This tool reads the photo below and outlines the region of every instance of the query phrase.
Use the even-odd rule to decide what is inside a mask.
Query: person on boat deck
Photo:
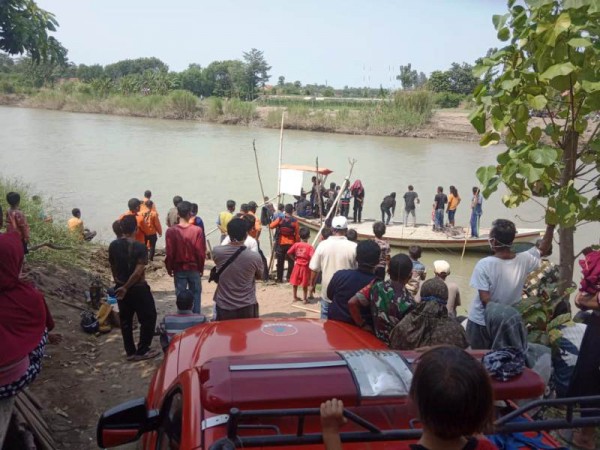
[[[354,200],[353,205],[353,223],[361,223],[362,213],[363,208],[364,204],[365,190],[362,184],[361,180],[357,179],[352,185],[350,189],[352,196]]]
[[[349,187],[349,183],[350,182],[346,181],[343,188],[343,192],[340,199],[340,215],[348,218],[349,214],[350,205],[350,201],[352,197],[351,191]]]
[[[313,297],[318,272],[322,272],[321,287],[321,319],[327,319],[331,300],[328,296],[328,286],[335,273],[339,270],[352,269],[356,268],[356,252],[357,244],[349,241],[346,237],[348,226],[347,219],[342,216],[335,216],[332,221],[332,235],[318,245],[308,267],[312,270],[311,277],[311,289],[309,297]]]
[[[448,314],[455,319],[457,317],[456,308],[461,305],[461,300],[459,288],[457,284],[451,281],[448,281],[447,278],[450,274],[450,264],[444,260],[437,260],[433,262],[434,268],[434,274],[445,282],[449,292],[447,304]]]
[[[337,190],[335,182],[331,182],[330,185],[329,189],[325,192],[325,196],[327,199],[325,202],[325,208],[324,215],[328,214],[332,207],[337,195],[338,190]]]
[[[142,200],[140,200],[141,204],[140,211],[140,213],[144,214],[147,210],[146,202],[149,201],[153,201],[151,200],[152,196],[152,193],[149,189],[144,192],[144,196]],[[157,211],[156,203],[152,202],[152,211]]]
[[[300,217],[306,218],[311,216],[312,214],[312,210],[310,202],[306,199],[306,194],[303,193],[300,197],[296,204],[296,214]]]
[[[380,206],[382,221],[387,225],[389,225],[392,217],[395,213],[396,203],[396,193],[392,192],[389,196],[385,196]],[[387,216],[387,219],[384,217]]]
[[[285,213],[284,218],[277,218],[268,226],[272,229],[276,229],[277,239],[275,251],[277,260],[276,269],[277,273],[276,280],[279,284],[283,282],[284,266],[286,259],[288,263],[287,276],[287,280],[290,280],[294,267],[294,262],[287,254],[293,244],[300,241],[298,220],[293,217],[293,205],[287,204],[284,209]]]
[[[346,269],[337,271],[333,276],[327,287],[327,297],[332,300],[328,310],[328,319],[354,324],[355,322],[350,314],[348,303],[351,298],[360,290],[371,283],[375,278],[374,271],[379,261],[381,252],[379,246],[373,240],[366,240],[359,243],[356,248],[356,260],[358,267],[355,269]],[[363,322],[367,322],[372,324],[370,311],[365,308],[361,312]]]
[[[390,259],[390,253],[391,249],[390,245],[387,241],[383,240],[386,230],[386,225],[382,222],[375,222],[373,225],[373,232],[375,236],[373,240],[380,248],[381,252],[380,256],[380,260],[375,271],[376,278],[382,281],[385,279],[386,267]]]
[[[449,225],[453,227],[455,226],[455,218],[456,210],[461,201],[461,199],[455,186],[451,185],[449,189],[450,193],[448,196],[447,212]]]
[[[426,269],[424,265],[420,262],[422,251],[421,247],[417,245],[409,246],[408,253],[413,265],[413,270],[410,278],[406,286],[410,293],[416,298],[418,295],[421,281],[424,281],[426,278]]]
[[[471,217],[470,221],[471,231],[471,237],[478,238],[479,234],[480,219],[482,214],[482,207],[483,197],[478,187],[473,187],[472,190],[473,196],[471,202]]]
[[[86,228],[84,228],[84,224],[81,218],[81,212],[77,207],[72,210],[72,215],[73,217],[68,220],[67,224],[69,231],[75,235],[79,239],[87,241],[91,241],[95,237],[97,233]]]
[[[413,266],[409,256],[402,254],[396,254],[390,261],[388,268],[389,280],[374,280],[368,285],[356,293],[348,302],[348,309],[355,324],[361,328],[374,333],[377,338],[390,345],[390,334],[393,329],[400,321],[415,305],[412,295],[408,291],[405,286],[411,275]],[[370,320],[364,320],[361,313],[366,308],[370,313]]]
[[[177,207],[183,200],[181,196],[178,195],[173,197],[173,204],[174,206],[168,211],[166,220],[167,228],[169,228],[178,224],[179,220]]]
[[[25,254],[29,254],[28,246],[30,238],[30,228],[25,214],[19,209],[20,203],[20,194],[16,192],[9,192],[6,196],[6,200],[9,205],[9,207],[6,213],[6,233],[14,232],[19,234]]]
[[[418,194],[414,191],[414,187],[412,185],[408,185],[408,190],[403,197],[405,201],[404,220],[404,226],[407,227],[408,225],[408,216],[411,215],[413,216],[413,226],[417,227],[416,214],[416,209],[415,200],[417,205],[420,203],[420,199],[418,198]]]
[[[158,238],[162,236],[162,228],[155,205],[152,200],[146,200],[145,205],[145,209],[143,213],[141,213],[144,220],[145,228],[145,243],[149,252],[149,260],[153,261],[155,253],[156,245]]]
[[[513,222],[503,219],[498,219],[493,222],[489,237],[489,245],[494,254],[482,259],[477,263],[473,271],[470,284],[477,291],[469,311],[466,329],[470,344],[473,349],[485,349],[485,310],[487,303],[496,302],[512,306],[518,303],[521,299],[522,288],[529,273],[539,267],[542,255],[546,254],[551,248],[554,229],[554,225],[548,225],[541,243],[539,247],[533,247],[528,251],[516,254],[511,249],[516,233],[516,228]]]
[[[481,363],[465,351],[453,346],[440,346],[427,351],[419,358],[415,368],[409,394],[411,402],[416,408],[416,415],[423,428],[422,436],[416,444],[409,444],[410,450],[498,450],[495,445],[483,437],[473,437],[487,431],[492,424],[494,411],[492,386],[489,375]],[[341,400],[333,399],[321,404],[320,411],[324,446],[326,450],[341,450],[340,428],[346,423],[343,413],[344,406]]]
[[[221,243],[227,236],[227,225],[232,218],[233,218],[236,205],[235,201],[229,199],[226,203],[226,210],[220,213],[217,219],[216,223],[221,233]]]
[[[409,350],[422,347],[446,344],[454,345],[461,348],[467,348],[469,345],[466,334],[461,324],[448,315],[448,311],[446,307],[448,296],[448,288],[441,278],[434,277],[425,281],[420,289],[421,301],[403,317],[390,333],[390,348],[398,350]]]
[[[122,220],[126,216],[130,215],[135,217],[137,225],[135,236],[135,240],[145,245],[146,228],[143,217],[140,213],[140,209],[141,205],[140,200],[136,198],[131,198],[128,202],[128,206],[129,210],[121,215],[118,220]]]
[[[443,230],[444,224],[444,212],[445,206],[448,202],[448,198],[443,192],[443,187],[438,185],[437,192],[434,198],[433,208],[434,216],[434,224],[433,231],[439,231]]]

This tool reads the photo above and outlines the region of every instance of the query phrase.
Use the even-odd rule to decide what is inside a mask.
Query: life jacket
[[[294,223],[298,221],[294,217],[285,216],[281,221],[279,225],[279,232],[281,236],[291,237],[295,236],[295,230]]]

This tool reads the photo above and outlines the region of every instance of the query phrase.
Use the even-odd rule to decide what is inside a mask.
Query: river
[[[99,240],[107,242],[112,238],[111,223],[126,210],[129,197],[143,197],[144,190],[151,189],[163,223],[174,194],[199,204],[207,229],[211,229],[218,213],[223,209],[227,199],[234,199],[238,204],[261,199],[252,146],[255,139],[263,182],[267,196],[276,195],[279,134],[277,130],[190,122],[62,112],[0,106],[0,177],[21,179],[46,198],[51,198],[56,222],[66,221],[73,207],[80,207],[86,227],[97,230]],[[317,156],[320,166],[334,170],[328,181],[341,182],[349,170],[348,158],[357,159],[352,179],[361,178],[366,190],[364,217],[378,219],[381,199],[394,190],[402,196],[408,184],[413,184],[422,201],[416,217],[423,223],[428,216],[437,185],[455,185],[464,199],[456,214],[456,225],[468,225],[470,190],[477,183],[475,172],[478,167],[495,163],[495,156],[502,148],[481,149],[477,144],[455,141],[328,134],[289,130],[284,133],[283,158],[285,163],[314,165]],[[543,210],[535,204],[509,210],[500,203],[501,194],[497,193],[484,203],[482,226],[487,226],[496,218],[506,218],[523,227],[543,229]],[[427,251],[422,259],[432,275],[434,260],[442,258],[450,262],[452,269],[451,279],[458,283],[463,295],[463,303],[469,303],[473,294],[468,281],[474,265],[482,254],[468,254],[461,260],[460,256],[442,251]],[[576,249],[598,242],[600,225],[584,225],[576,234]],[[310,188],[310,176],[306,175],[305,188]],[[212,234],[211,241],[216,244],[219,236]]]

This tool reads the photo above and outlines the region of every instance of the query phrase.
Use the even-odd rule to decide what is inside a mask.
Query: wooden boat
[[[460,251],[465,247],[465,237],[466,239],[466,251],[489,251],[488,239],[490,228],[480,228],[480,238],[468,238],[468,229],[461,227],[446,228],[444,231],[438,232],[432,230],[432,225],[418,223],[416,227],[412,226],[405,227],[401,222],[394,222],[387,227],[385,238],[392,247],[400,247],[405,248],[415,244],[424,248]],[[517,232],[514,242],[515,247],[521,251],[534,245],[536,241],[544,230],[520,228]],[[349,228],[356,230],[360,239],[368,239],[375,238],[371,227],[375,221],[371,218],[358,223],[349,223]],[[320,230],[320,220],[304,218],[296,216],[300,224],[316,231]]]

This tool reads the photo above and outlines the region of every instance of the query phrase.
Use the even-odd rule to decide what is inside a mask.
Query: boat
[[[489,251],[489,236],[490,228],[480,228],[480,237],[476,238],[468,237],[468,229],[461,227],[449,227],[439,232],[432,230],[432,226],[428,224],[420,224],[404,227],[403,223],[394,220],[386,229],[385,239],[393,247],[406,248],[413,245],[418,245],[422,248],[455,251],[462,251],[464,247],[468,251],[476,251],[485,252]],[[517,251],[522,251],[533,246],[540,237],[544,230],[538,229],[519,228],[513,244]],[[350,223],[348,228],[356,230],[359,239],[371,239],[375,237],[372,228],[375,219],[367,219],[359,223]],[[318,231],[321,227],[321,220],[317,218],[306,218],[295,216],[301,226],[305,226],[314,231]]]

